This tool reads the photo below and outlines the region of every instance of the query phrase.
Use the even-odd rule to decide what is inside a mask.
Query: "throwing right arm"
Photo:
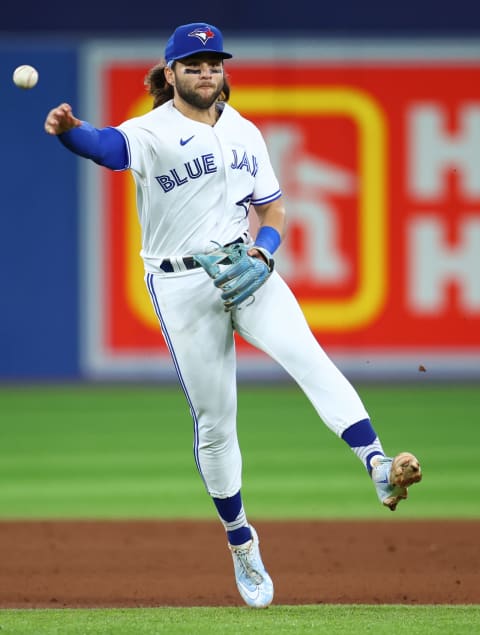
[[[45,121],[44,128],[47,133],[58,137],[62,144],[76,154],[92,160],[98,164],[113,170],[126,170],[129,166],[129,162],[127,145],[124,137],[117,129],[110,127],[98,129],[75,117],[69,104],[63,103],[49,112]]]

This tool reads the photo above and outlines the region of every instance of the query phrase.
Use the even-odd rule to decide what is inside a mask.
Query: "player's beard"
[[[223,82],[214,92],[207,96],[205,96],[197,92],[193,89],[182,86],[181,82],[176,82],[176,90],[179,96],[189,105],[201,110],[208,110],[216,101],[223,89]]]

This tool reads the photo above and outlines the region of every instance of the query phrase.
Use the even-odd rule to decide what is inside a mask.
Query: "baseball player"
[[[274,268],[274,255],[281,243],[285,226],[285,209],[281,191],[260,131],[227,103],[230,91],[224,70],[224,60],[233,56],[224,50],[221,31],[209,23],[194,23],[178,26],[166,44],[165,63],[150,69],[146,81],[154,103],[150,113],[101,130],[75,117],[69,104],[62,104],[47,113],[45,131],[56,136],[70,150],[114,171],[130,170],[135,181],[147,288],[193,418],[195,463],[226,531],[238,589],[248,606],[266,607],[273,601],[273,583],[262,562],[257,533],[247,520],[241,494],[242,460],[236,430],[237,395],[234,332],[281,364],[309,398],[322,421],[349,445],[370,474],[381,502],[392,510],[407,496],[407,487],[421,480],[419,461],[407,451],[392,458],[386,457],[368,414],[355,389],[331,361],[313,335],[292,292]],[[259,229],[255,239],[249,233],[249,213],[258,215]]]

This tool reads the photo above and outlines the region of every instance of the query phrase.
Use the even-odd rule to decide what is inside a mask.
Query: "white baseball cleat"
[[[258,536],[254,528],[250,526],[252,536],[251,540],[239,546],[229,545],[232,556],[237,587],[245,603],[251,607],[258,608],[265,608],[272,602],[274,592],[273,583],[263,564],[260,554]]]
[[[376,488],[377,494],[382,504],[388,507],[394,512],[399,502],[407,498],[408,494],[407,488],[411,485],[419,482],[422,478],[422,471],[418,459],[412,454],[408,452],[403,452],[392,458],[379,456],[375,456],[371,461],[372,471],[371,476]]]

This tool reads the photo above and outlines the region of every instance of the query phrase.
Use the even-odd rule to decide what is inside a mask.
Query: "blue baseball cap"
[[[214,26],[204,23],[193,23],[178,26],[167,42],[165,52],[165,59],[168,67],[175,61],[203,52],[209,52],[221,55],[224,59],[233,57],[231,54],[223,50],[223,37],[220,30]]]

